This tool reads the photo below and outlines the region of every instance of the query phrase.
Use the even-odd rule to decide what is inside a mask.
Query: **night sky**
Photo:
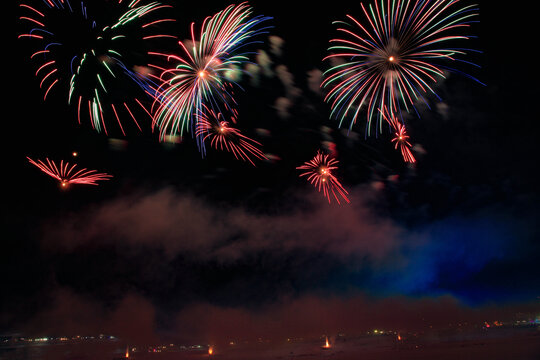
[[[428,324],[445,324],[458,318],[480,320],[540,309],[540,266],[538,169],[537,72],[528,49],[535,49],[523,14],[531,9],[480,0],[480,22],[473,25],[473,47],[483,52],[468,57],[482,68],[464,67],[486,86],[454,73],[436,86],[442,100],[430,99],[430,108],[420,108],[421,118],[411,117],[408,124],[418,162],[413,166],[405,165],[386,136],[365,138],[363,122],[348,131],[329,118],[329,110],[319,86],[329,39],[336,35],[332,21],[362,13],[358,1],[311,2],[291,8],[292,1],[251,1],[255,14],[272,17],[270,31],[254,49],[268,57],[258,57],[259,75],[240,79],[243,90],[236,90],[239,129],[262,144],[269,161],[256,161],[256,167],[210,148],[203,159],[189,134],[180,144],[161,143],[144,117],[141,132],[131,130],[126,137],[94,132],[88,123],[78,124],[76,114],[58,87],[44,103],[27,42],[18,39],[20,8],[11,6],[9,38],[15,46],[3,54],[10,63],[3,68],[11,81],[4,87],[2,233],[0,260],[2,278],[0,332],[33,334],[112,333],[141,342],[166,336],[217,341],[227,336],[276,336],[337,331],[360,331],[370,327],[419,328]],[[349,192],[351,204],[330,203],[298,174],[296,167],[327,146],[335,146],[339,163],[338,177]],[[74,185],[67,191],[27,162],[27,158],[65,160],[115,176],[97,186]],[[172,1],[175,36],[189,38],[189,25],[223,9],[229,3]]]

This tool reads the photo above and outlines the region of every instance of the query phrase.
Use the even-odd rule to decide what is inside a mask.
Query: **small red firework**
[[[392,140],[395,144],[395,150],[399,147],[405,162],[413,163],[416,162],[415,158],[410,149],[411,145],[408,139],[409,137],[406,132],[405,126],[401,123],[397,123],[395,128],[396,132],[395,131],[395,136]]]
[[[338,204],[340,204],[340,196],[348,203],[350,202],[347,196],[349,194],[337,179],[332,173],[332,171],[337,169],[337,165],[338,161],[336,159],[324,154],[319,150],[316,155],[312,160],[306,162],[301,166],[297,167],[298,170],[306,170],[298,176],[306,176],[309,182],[317,188],[319,192],[323,192],[324,195],[328,200],[330,204],[332,194]]]
[[[387,121],[394,131],[394,137],[391,141],[395,144],[395,149],[400,149],[403,158],[405,162],[414,163],[417,161],[411,151],[411,143],[407,140],[411,137],[407,133],[404,125],[392,114],[385,108],[384,112],[380,110],[379,111],[382,115],[383,118]]]
[[[202,138],[204,142],[209,141],[211,146],[216,149],[233,153],[236,159],[246,161],[254,165],[253,158],[268,160],[260,148],[260,143],[244,135],[237,129],[230,126],[228,121],[223,120],[222,113],[217,113],[203,105],[204,110],[198,114],[196,128],[196,138]]]
[[[45,162],[41,160],[35,161],[28,157],[27,158],[30,163],[36,166],[43,172],[59,181],[61,186],[64,188],[71,184],[99,185],[95,182],[102,180],[108,180],[113,176],[105,173],[99,173],[95,170],[80,169],[76,170],[76,163],[70,166],[68,162],[61,160],[59,165],[47,158]]]

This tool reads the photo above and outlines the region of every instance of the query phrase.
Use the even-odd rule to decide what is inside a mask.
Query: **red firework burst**
[[[71,165],[63,160],[61,160],[59,165],[47,158],[46,161],[39,160],[35,161],[28,157],[27,158],[30,163],[36,166],[43,172],[59,181],[61,186],[64,188],[71,184],[75,184],[98,185],[96,181],[104,180],[108,180],[113,176],[105,173],[100,173],[95,170],[87,170],[86,168],[80,169],[76,169],[77,165],[75,164]]]
[[[302,177],[306,176],[309,182],[317,188],[319,192],[322,192],[330,204],[332,196],[334,197],[338,204],[340,204],[340,197],[344,199],[348,204],[350,202],[347,196],[348,193],[338,180],[332,173],[332,172],[338,168],[337,165],[338,161],[328,155],[324,154],[319,150],[314,158],[306,162],[301,166],[297,167],[298,170],[306,170],[298,176]]]
[[[411,151],[411,144],[408,139],[411,137],[407,133],[405,125],[398,120],[396,116],[392,114],[388,114],[386,107],[384,112],[380,111],[383,117],[392,127],[394,131],[394,137],[391,141],[395,144],[395,149],[400,149],[403,158],[405,162],[414,163],[417,161]]]
[[[416,160],[410,149],[411,145],[408,140],[409,136],[406,133],[405,126],[401,123],[397,123],[396,129],[395,136],[392,140],[395,144],[395,149],[399,148],[402,154],[404,161],[412,163],[416,162]]]
[[[230,126],[228,121],[223,120],[223,113],[217,113],[203,105],[204,110],[197,115],[196,134],[196,138],[202,138],[204,142],[209,141],[211,147],[218,150],[232,152],[236,159],[246,161],[254,165],[253,158],[268,160],[260,148],[260,143],[244,135],[237,129]]]

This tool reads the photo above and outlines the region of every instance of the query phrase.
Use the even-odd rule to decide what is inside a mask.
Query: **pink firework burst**
[[[60,182],[61,187],[66,188],[71,184],[75,184],[98,185],[96,181],[108,180],[113,176],[105,173],[100,173],[95,170],[87,170],[86,168],[76,169],[77,165],[75,164],[71,165],[63,160],[61,160],[59,165],[47,158],[45,161],[39,160],[35,161],[28,157],[27,158],[30,163],[36,166],[43,172],[56,179]]]
[[[202,138],[204,142],[209,141],[211,147],[218,150],[230,152],[234,155],[236,159],[246,161],[254,165],[253,158],[268,160],[260,148],[262,145],[258,142],[244,135],[237,129],[229,125],[229,122],[224,120],[222,113],[217,113],[203,105],[204,110],[197,115],[196,134],[197,138]]]
[[[347,196],[348,193],[338,180],[332,173],[332,172],[338,168],[337,165],[338,161],[334,158],[324,154],[319,150],[314,158],[306,162],[301,166],[297,167],[298,170],[306,170],[298,176],[302,177],[306,176],[309,182],[317,188],[319,192],[323,193],[330,204],[332,196],[340,205],[340,197],[344,199],[348,204],[350,202]]]

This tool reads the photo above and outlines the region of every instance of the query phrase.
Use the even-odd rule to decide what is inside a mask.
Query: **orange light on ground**
[[[400,341],[402,340],[402,338],[400,334],[397,335],[397,340]]]
[[[212,355],[214,351],[212,346],[211,345],[208,349],[208,355]]]
[[[324,346],[323,344],[323,348],[325,349],[329,349],[331,347],[329,341],[328,337],[326,335],[325,344]]]
[[[129,347],[126,347],[125,358],[129,358]]]

